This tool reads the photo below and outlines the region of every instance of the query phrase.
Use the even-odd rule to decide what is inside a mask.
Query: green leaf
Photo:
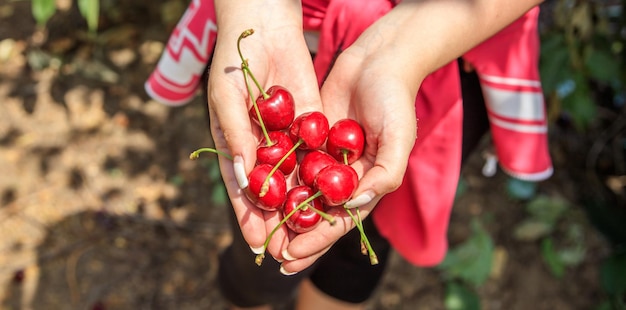
[[[33,16],[39,26],[44,26],[50,18],[55,14],[56,10],[56,4],[55,0],[32,0],[31,8]]]
[[[608,50],[595,49],[593,47],[585,60],[585,65],[591,77],[596,80],[607,83],[610,83],[615,80],[619,79],[619,66],[615,65],[619,62],[612,56]]]
[[[591,93],[586,80],[582,73],[578,73],[573,76],[577,86],[572,94],[562,99],[562,105],[564,110],[568,111],[578,129],[583,130],[596,118],[596,105],[592,98]]]
[[[611,295],[621,295],[626,293],[626,254],[614,254],[602,263],[600,271],[601,283],[604,290]]]
[[[477,219],[473,219],[471,224],[472,230],[471,236],[464,242],[449,250],[444,260],[438,267],[448,279],[458,279],[474,285],[478,286],[484,283],[488,277],[491,271],[493,260],[494,245],[491,237]]]
[[[545,93],[551,93],[555,91],[560,83],[566,80],[569,76],[571,71],[570,54],[567,46],[564,41],[563,35],[559,33],[551,35],[548,35],[542,38],[540,65],[540,73],[543,89]]]
[[[100,9],[99,0],[78,0],[78,8],[82,15],[86,20],[90,31],[95,33],[97,31],[99,19],[99,13]]]
[[[533,217],[539,220],[543,221],[547,223],[553,224],[559,220],[563,213],[567,210],[568,206],[567,202],[560,198],[555,197],[551,197],[544,195],[540,195],[528,203],[526,207],[527,212]]]
[[[476,293],[462,285],[452,282],[451,282],[446,285],[444,305],[447,310],[478,310],[481,308],[480,303],[480,298]]]
[[[547,238],[542,241],[541,246],[541,251],[543,259],[546,264],[551,272],[555,277],[560,278],[564,275],[565,271],[565,265],[559,257],[558,253],[555,251],[552,239],[551,238]]]
[[[463,178],[459,178],[459,179],[455,195],[456,200],[457,199],[462,196],[467,192],[467,187],[468,187],[467,183]]]
[[[212,204],[223,205],[227,205],[229,202],[229,198],[224,184],[220,182],[212,184],[212,188],[211,191],[210,200]]]
[[[546,236],[553,231],[554,226],[544,221],[539,220],[535,218],[530,218],[524,220],[515,227],[513,234],[516,240],[527,241],[534,241]]]

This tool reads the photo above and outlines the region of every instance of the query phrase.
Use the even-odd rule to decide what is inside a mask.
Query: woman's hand
[[[273,85],[281,85],[291,91],[296,103],[296,115],[310,110],[321,110],[319,91],[313,69],[311,57],[303,37],[301,8],[298,1],[286,0],[265,1],[265,3],[252,3],[248,1],[227,0],[216,2],[219,33],[209,75],[208,87],[209,109],[212,135],[217,149],[233,156],[233,161],[220,157],[220,166],[223,178],[244,238],[256,253],[260,251],[269,233],[280,220],[278,212],[261,211],[246,198],[243,190],[247,185],[247,176],[256,163],[256,148],[262,136],[258,126],[251,121],[248,112],[252,104],[241,68],[242,61],[237,50],[237,40],[243,31],[251,28],[256,32],[241,41],[241,51],[254,75],[261,85],[266,90]],[[280,255],[280,251],[287,241],[287,230],[283,228],[273,236],[268,251],[275,256]],[[249,83],[253,92],[252,96],[255,100],[260,92],[251,79]]]
[[[417,121],[414,104],[418,89],[427,75],[460,56],[468,50],[499,31],[539,2],[535,0],[515,1],[485,0],[470,1],[404,0],[398,5],[368,28],[354,43],[339,56],[322,87],[321,93],[324,110],[331,124],[341,118],[350,117],[361,123],[366,133],[366,147],[363,157],[353,165],[360,177],[360,182],[352,201],[345,204],[347,208],[360,207],[362,217],[367,216],[381,197],[400,186],[408,163],[408,158],[416,139]],[[287,274],[300,271],[309,266],[323,254],[342,236],[355,226],[352,220],[340,207],[334,214],[338,219],[336,226],[331,226],[324,222],[313,231],[296,236],[281,254],[286,260],[282,265],[283,272]]]
[[[384,62],[373,59],[364,58],[362,54],[348,48],[337,60],[321,90],[324,111],[331,124],[342,118],[351,118],[357,120],[363,127],[366,134],[366,146],[362,157],[351,165],[359,175],[360,182],[353,199],[345,205],[349,208],[358,207],[361,217],[365,218],[383,195],[397,189],[401,184],[407,165],[410,152],[415,142],[416,134],[416,119],[414,106],[416,86],[407,84],[400,76],[390,72]],[[330,248],[333,243],[355,226],[353,220],[342,207],[337,207],[330,212],[337,220],[337,224],[333,226],[324,221],[313,231],[296,236],[289,244],[287,250],[281,254],[286,259],[282,267],[286,273],[300,271],[309,266]],[[357,209],[350,209],[355,217]],[[359,251],[359,245],[355,244],[355,251]]]

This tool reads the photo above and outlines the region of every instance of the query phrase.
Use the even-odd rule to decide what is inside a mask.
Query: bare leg
[[[269,306],[267,305],[263,306],[261,306],[249,308],[240,308],[235,306],[231,306],[230,309],[231,310],[269,310],[273,309]]]
[[[357,310],[364,309],[364,304],[354,304],[339,300],[327,295],[319,290],[307,279],[301,283],[298,296],[296,303],[296,310],[316,310],[320,309],[329,310]]]

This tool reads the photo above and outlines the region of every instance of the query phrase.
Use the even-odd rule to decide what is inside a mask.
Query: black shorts
[[[245,241],[232,214],[233,242],[221,255],[218,281],[224,297],[233,304],[240,307],[249,307],[267,304],[278,305],[292,301],[299,283],[306,278],[310,279],[315,286],[328,295],[347,302],[359,303],[368,299],[379,282],[383,274],[389,254],[390,246],[388,242],[379,235],[370,217],[366,218],[364,222],[364,228],[369,240],[379,259],[379,264],[372,266],[367,255],[362,254],[360,248],[360,235],[357,229],[352,230],[341,238],[313,265],[307,269],[294,275],[286,276],[279,272],[280,264],[270,257],[266,258],[261,266],[256,265],[254,261],[255,255]]]

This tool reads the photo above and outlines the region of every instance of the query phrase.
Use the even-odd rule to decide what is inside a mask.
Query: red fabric
[[[539,7],[535,7],[522,17],[505,29],[464,55],[465,59],[473,65],[477,72],[481,83],[491,124],[491,133],[498,158],[503,169],[517,178],[533,181],[544,180],[552,174],[552,164],[549,154],[547,134],[547,122],[544,99],[539,74],[539,54],[540,44],[537,26]]]

